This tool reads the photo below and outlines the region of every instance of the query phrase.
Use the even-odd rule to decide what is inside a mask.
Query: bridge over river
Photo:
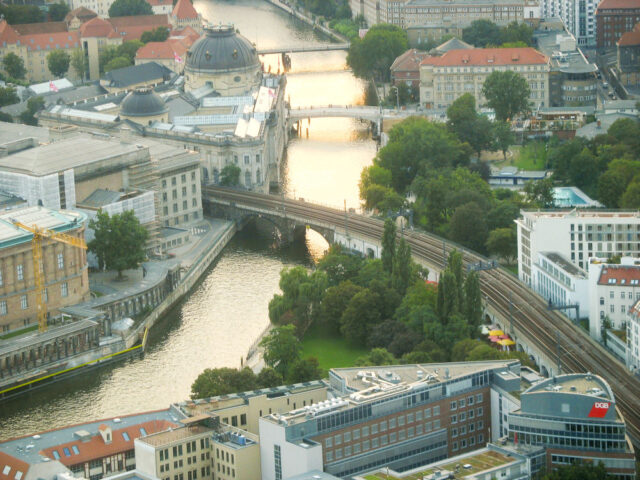
[[[256,51],[259,55],[274,54],[286,54],[295,53],[312,52],[335,51],[344,51],[349,50],[350,43],[339,43],[337,44],[320,45],[302,46],[298,46],[280,47],[268,49],[261,49]]]
[[[608,381],[615,392],[617,404],[627,420],[627,429],[636,447],[640,444],[640,410],[637,405],[640,394],[640,381],[629,373],[625,366],[566,317],[555,311],[549,311],[545,300],[523,284],[511,273],[501,267],[478,272],[487,313],[509,333],[516,342],[517,348],[531,355],[546,375],[553,375],[562,372],[589,372],[600,375]],[[369,255],[379,256],[383,224],[381,220],[337,209],[282,197],[209,186],[203,189],[203,202],[208,212],[241,221],[251,217],[260,217],[272,222],[290,239],[296,233],[311,228],[322,234],[328,241],[341,243]],[[404,236],[410,245],[414,258],[436,272],[444,268],[446,256],[455,246],[442,238],[431,234],[405,230]],[[463,259],[466,266],[488,260],[463,248]]]
[[[416,115],[424,115],[424,111],[413,109],[400,110],[396,109],[386,109],[376,106],[350,105],[328,105],[324,106],[317,106],[297,107],[288,109],[287,114],[287,121],[290,126],[294,123],[304,119],[319,118],[351,118],[369,121],[377,125],[379,132],[382,121],[386,119],[402,119]]]

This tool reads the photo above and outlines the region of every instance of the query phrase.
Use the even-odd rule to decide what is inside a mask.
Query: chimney
[[[102,424],[98,427],[99,433],[102,437],[104,443],[108,445],[112,443],[112,432],[111,427],[110,427],[105,424]]]

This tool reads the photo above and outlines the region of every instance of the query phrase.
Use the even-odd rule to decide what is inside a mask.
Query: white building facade
[[[640,367],[640,302],[636,302],[630,310],[627,316],[627,366],[632,372],[636,372]]]
[[[532,266],[541,251],[556,252],[580,268],[587,269],[589,258],[608,258],[619,255],[623,256],[640,257],[640,211],[577,210],[533,211],[521,211],[521,217],[515,221],[517,226],[518,256],[518,273],[520,280],[533,287]]]

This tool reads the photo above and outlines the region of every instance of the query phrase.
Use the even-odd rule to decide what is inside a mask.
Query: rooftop
[[[598,282],[599,285],[619,286],[625,287],[626,286],[636,286],[640,285],[640,266],[616,265],[610,264],[602,268]]]
[[[637,23],[631,31],[625,32],[620,38],[617,43],[618,46],[635,46],[640,45],[640,23]]]
[[[150,421],[162,420],[176,423],[184,416],[174,409],[165,409],[112,418],[97,420],[81,424],[72,425],[58,429],[41,432],[36,434],[12,439],[0,443],[0,452],[10,455],[30,464],[36,464],[43,461],[43,457],[39,452],[43,450],[76,440],[75,433],[80,430],[85,430],[91,433],[97,433],[100,425],[105,424],[116,430],[125,428]]]
[[[103,161],[138,151],[136,145],[122,143],[115,140],[105,140],[86,135],[79,135],[45,145],[25,150],[3,158],[0,170],[37,176],[44,176],[70,169],[88,165],[95,162]]]
[[[602,0],[597,7],[596,14],[604,9],[640,9],[640,5],[637,0]]]
[[[577,395],[588,395],[593,397],[606,399],[612,401],[614,400],[614,396],[607,382],[599,376],[587,373],[588,374],[572,374],[562,375],[546,379],[534,385],[521,394],[522,396],[531,394],[555,392],[558,393],[574,393]]]
[[[583,278],[587,277],[586,276],[586,272],[579,268],[574,265],[559,254],[554,252],[539,252],[545,256],[551,261],[565,271],[571,275]]]
[[[405,52],[396,58],[390,68],[392,72],[403,71],[413,71],[418,72],[419,70],[420,62],[429,54],[426,52],[420,51],[416,49],[410,49]]]
[[[131,66],[110,71],[103,76],[101,80],[106,86],[122,88],[137,84],[158,80],[168,80],[173,74],[168,68],[155,62],[148,62],[138,65]]]
[[[198,14],[196,10],[193,6],[190,0],[178,0],[172,12],[172,16],[173,16],[179,19],[194,19],[198,18]]]
[[[619,218],[623,219],[640,218],[640,211],[636,210],[614,210],[574,208],[572,209],[534,210],[521,210],[522,216],[530,217],[534,219],[543,218],[555,218],[559,219],[566,218],[593,219],[614,219]]]
[[[174,429],[171,429],[150,435],[140,439],[140,441],[155,447],[169,445],[177,441],[187,439],[197,435],[208,433],[212,431],[211,428],[199,425],[192,425]]]
[[[23,124],[0,122],[0,145],[22,139],[29,138],[34,138],[41,142],[48,142],[50,137],[49,128],[31,126]]]
[[[542,65],[547,64],[549,60],[547,56],[530,47],[524,48],[485,48],[465,49],[449,50],[439,57],[426,57],[420,65],[446,66],[483,65],[525,65],[538,64]]]

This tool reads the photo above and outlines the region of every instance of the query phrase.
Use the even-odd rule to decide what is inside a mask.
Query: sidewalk
[[[219,219],[204,219],[200,224],[191,227],[191,238],[190,242],[168,252],[174,257],[163,260],[151,260],[143,263],[140,268],[133,270],[127,270],[123,272],[124,280],[117,280],[117,273],[112,271],[90,273],[89,278],[90,290],[100,295],[80,305],[84,307],[94,307],[133,295],[140,291],[144,291],[165,278],[168,271],[178,265],[187,270],[192,267],[203,251],[213,246],[216,240],[232,222]]]

